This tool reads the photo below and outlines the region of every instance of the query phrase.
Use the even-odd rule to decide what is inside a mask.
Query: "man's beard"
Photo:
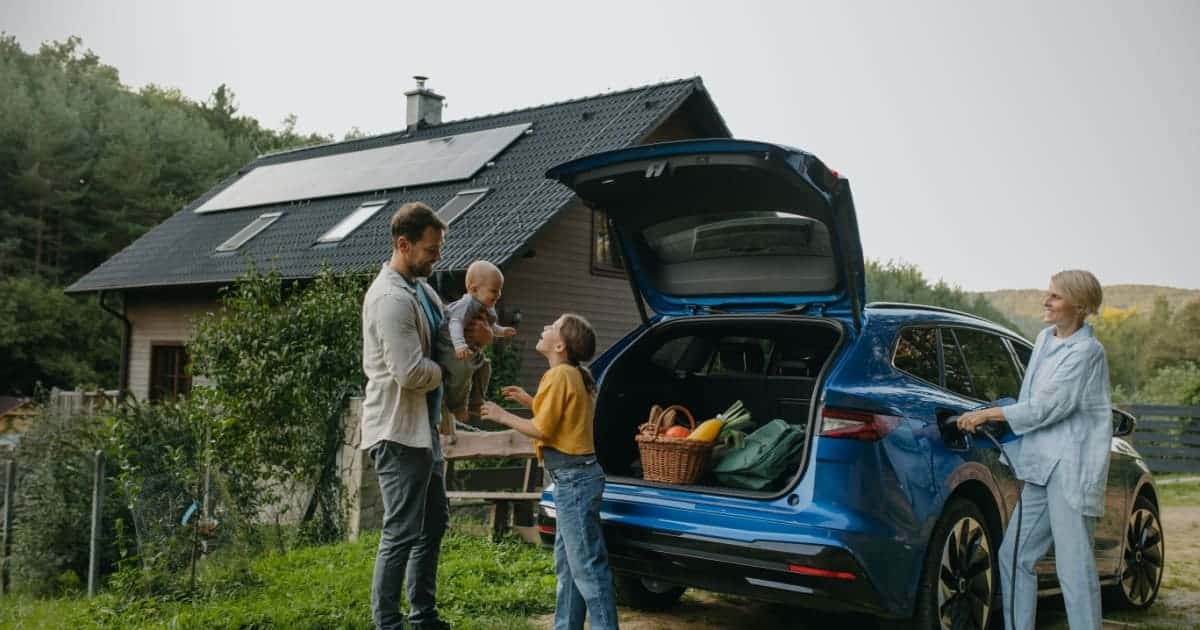
[[[433,268],[433,263],[424,263],[419,266],[416,266],[412,268],[413,275],[417,277],[427,277],[431,275]]]

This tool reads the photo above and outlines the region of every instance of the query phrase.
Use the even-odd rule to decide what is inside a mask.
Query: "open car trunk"
[[[616,481],[736,495],[771,496],[790,488],[798,478],[811,442],[810,418],[814,417],[814,398],[830,362],[840,346],[843,328],[837,320],[777,314],[773,315],[716,315],[669,321],[656,326],[631,345],[608,366],[598,395],[595,419],[595,441],[598,460],[610,478]],[[806,436],[804,445],[785,471],[761,492],[723,486],[710,472],[690,486],[643,481],[639,450],[635,438],[652,405],[681,404],[693,412],[697,425],[723,411],[738,399],[749,410],[756,428],[778,418],[801,428]],[[681,416],[676,423],[688,424]]]

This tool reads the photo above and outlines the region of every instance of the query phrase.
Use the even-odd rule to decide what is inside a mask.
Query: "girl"
[[[583,630],[585,615],[590,615],[592,630],[605,630],[618,628],[613,582],[600,522],[600,504],[606,476],[595,458],[592,432],[595,384],[582,362],[591,359],[595,351],[595,333],[587,320],[576,314],[565,314],[544,328],[535,349],[548,359],[549,368],[542,377],[535,398],[516,385],[501,389],[506,399],[533,410],[533,420],[520,418],[490,401],[483,404],[482,417],[505,425],[534,439],[536,454],[555,485],[554,495],[557,517],[554,551],[557,588],[554,630]]]

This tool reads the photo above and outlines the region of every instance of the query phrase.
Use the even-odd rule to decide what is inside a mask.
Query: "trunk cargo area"
[[[625,350],[607,369],[596,403],[595,439],[597,458],[609,477],[622,483],[639,483],[700,491],[754,496],[775,494],[793,485],[813,436],[808,426],[814,396],[825,367],[836,352],[843,334],[839,325],[833,320],[786,315],[715,315],[671,321],[656,326]],[[643,481],[639,450],[635,437],[653,405],[683,405],[693,413],[697,425],[721,413],[739,399],[750,412],[755,429],[777,418],[800,428],[807,437],[804,445],[782,473],[760,492],[721,485],[710,471],[690,486]],[[687,426],[687,420],[680,416],[675,423]]]

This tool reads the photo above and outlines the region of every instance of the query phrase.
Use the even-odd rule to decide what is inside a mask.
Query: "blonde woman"
[[[1018,404],[968,412],[959,418],[959,427],[972,433],[985,422],[1005,421],[1021,439],[1013,443],[1012,460],[1016,476],[1025,482],[1021,497],[1021,519],[1011,519],[998,552],[1007,629],[1034,629],[1037,595],[1035,564],[1054,544],[1057,572],[1071,629],[1076,630],[1101,628],[1100,587],[1093,554],[1093,538],[1096,521],[1102,515],[1112,433],[1108,370],[1105,353],[1086,318],[1098,312],[1102,299],[1101,285],[1089,271],[1069,270],[1053,275],[1045,301],[1043,321],[1050,325],[1039,334],[1023,380]],[[1013,576],[1013,548],[1017,548],[1015,580]]]

